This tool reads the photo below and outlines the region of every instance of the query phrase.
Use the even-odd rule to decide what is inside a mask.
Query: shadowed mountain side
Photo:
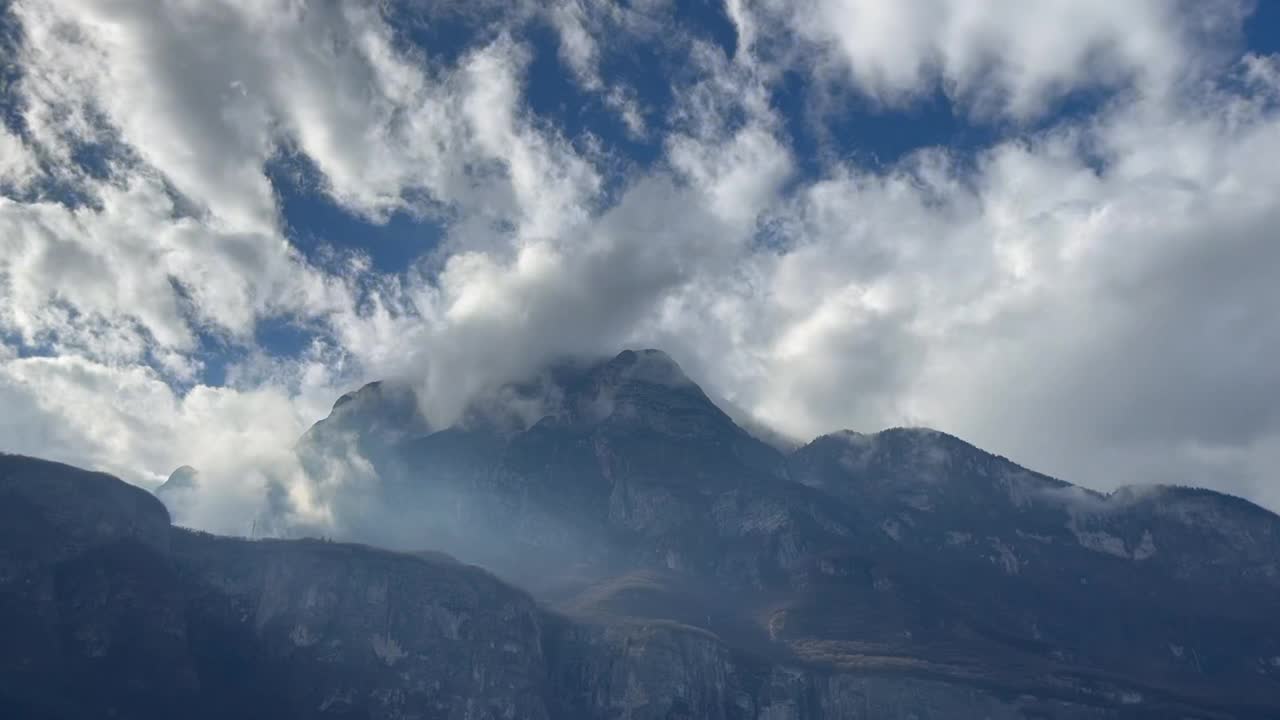
[[[322,465],[360,454],[374,473],[355,498],[334,500],[341,537],[405,549],[440,548],[525,587],[550,606],[591,622],[664,622],[704,629],[735,652],[782,663],[918,674],[1063,700],[1120,703],[1128,713],[1161,713],[1190,702],[1209,716],[1242,717],[1280,707],[1280,623],[1274,610],[1280,530],[1276,516],[1236,498],[1179,488],[1129,489],[1106,496],[1037,474],[938,431],[899,428],[872,435],[835,432],[785,455],[737,427],[663,352],[625,352],[610,360],[565,362],[477,399],[456,425],[428,428],[408,389],[374,384],[347,397],[297,445],[304,462]]]
[[[1183,683],[1214,685],[1255,674],[1275,656],[1278,636],[1270,608],[1280,587],[1280,523],[1274,515],[1245,501],[1211,492],[1167,487],[1127,488],[1108,496],[1090,492],[1027,470],[945,434],[927,430],[894,429],[873,435],[841,433],[820,438],[791,456],[792,478],[861,506],[902,553],[901,566],[983,622],[975,632],[1089,667],[1140,667]],[[1224,601],[1223,588],[1230,588],[1231,600]]]
[[[732,649],[713,633],[668,621],[574,620],[542,610],[530,597],[484,572],[435,553],[400,554],[363,546],[310,540],[248,540],[217,537],[167,526],[159,504],[114,478],[30,458],[0,455],[0,506],[6,513],[0,553],[0,709],[8,717],[76,720],[109,716],[136,718],[297,718],[350,717],[393,720],[416,718],[553,718],[569,720],[704,718],[735,720],[774,718],[1054,718],[1078,720],[1124,717],[1123,702],[1092,686],[1033,697],[985,682],[953,683],[934,668],[868,659],[843,669],[818,661],[780,663]]]
[[[363,494],[350,506],[362,508],[362,514],[338,518],[350,537],[396,548],[439,547],[524,584],[551,591],[562,582],[575,587],[637,565],[679,566],[712,573],[726,534],[761,534],[762,526],[731,527],[734,514],[780,515],[790,512],[808,513],[823,500],[820,494],[785,482],[785,457],[740,429],[662,352],[626,352],[607,362],[561,362],[530,381],[509,385],[477,400],[457,425],[429,432],[419,420],[409,425],[415,432],[389,432],[383,419],[395,415],[399,405],[386,406],[386,384],[362,388],[304,436],[298,446],[305,463],[317,466],[359,451],[377,474],[376,492]],[[351,408],[371,415],[368,432]]]

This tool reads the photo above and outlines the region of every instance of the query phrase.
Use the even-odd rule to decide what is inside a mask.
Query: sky
[[[801,442],[833,430],[919,425],[941,429],[1042,472],[1103,491],[1138,482],[1206,486],[1280,508],[1280,46],[1280,2],[1232,0],[898,0],[543,2],[323,2],[240,0],[0,0],[0,449],[106,470],[148,488],[188,463],[223,487],[227,504],[297,469],[289,447],[344,392],[376,378],[414,381],[430,420],[447,424],[476,392],[525,375],[564,354],[613,354],[625,347],[661,347],[738,416]],[[299,483],[295,500],[322,518],[327,509]]]

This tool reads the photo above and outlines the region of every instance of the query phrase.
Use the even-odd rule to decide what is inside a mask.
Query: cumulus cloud
[[[10,132],[7,128],[0,127],[0,187],[7,188],[16,191],[24,190],[29,178],[37,171],[37,163],[21,140]]]
[[[286,383],[249,388],[196,387],[179,395],[158,374],[142,367],[112,367],[72,357],[8,359],[0,370],[0,397],[7,409],[0,426],[8,450],[37,450],[45,457],[106,471],[145,487],[156,488],[174,468],[186,463],[200,469],[200,502],[183,507],[175,522],[235,534],[247,534],[269,487],[275,483],[290,492],[298,522],[323,523],[326,509],[313,495],[318,484],[305,477],[290,448],[317,411],[316,401],[329,401],[333,392],[322,370],[295,379],[292,389]]]
[[[175,216],[174,202],[155,175],[137,174],[117,184],[105,183],[96,187],[95,206],[70,207],[53,201],[19,202],[0,197],[0,274],[6,301],[0,319],[29,344],[49,343],[58,350],[72,350],[98,358],[140,361],[150,352],[191,352],[196,346],[196,333],[203,330],[241,338],[251,337],[257,316],[293,312],[318,312],[344,305],[346,288],[335,279],[322,277],[274,235],[229,232],[189,218]]]
[[[599,96],[605,105],[615,112],[632,138],[643,138],[648,132],[645,109],[637,98],[635,88],[614,78],[604,79],[601,72],[602,57],[608,51],[625,53],[626,44],[642,37],[651,41],[656,33],[674,31],[662,5],[640,3],[630,6],[583,2],[579,0],[563,0],[547,6],[545,13],[559,40],[558,55],[577,83],[584,89]],[[617,47],[621,39],[623,50]]]
[[[746,236],[741,227],[713,212],[710,197],[678,186],[671,178],[655,178],[634,184],[615,207],[552,242],[528,243],[511,256],[477,252],[453,254],[433,281],[410,282],[402,299],[418,312],[399,315],[380,309],[375,322],[358,320],[339,328],[345,346],[371,348],[366,364],[378,367],[382,375],[415,378],[426,402],[424,411],[437,426],[456,419],[471,396],[499,382],[521,378],[561,355],[604,354],[637,338],[645,321],[671,292],[726,264],[739,254]],[[664,207],[663,216],[652,212]]]
[[[1048,104],[1072,93],[1136,84],[1145,92],[1164,92],[1211,57],[1200,51],[1205,43],[1236,32],[1246,7],[1235,0],[1216,0],[1189,7],[1159,0],[1116,3],[1103,0],[1055,0],[1033,3],[1004,0],[976,4],[931,0],[882,3],[871,0],[814,0],[797,3],[760,3],[759,11],[766,20],[778,20],[817,57],[825,72],[845,75],[865,94],[887,105],[900,105],[941,90],[979,115],[1008,115],[1021,120],[1043,112]],[[739,25],[748,16],[739,4]],[[769,24],[751,18],[750,28]]]
[[[1276,263],[1270,229],[1277,213],[1264,188],[1274,187],[1280,125],[1273,103],[1249,93],[1212,89],[1177,100],[1127,103],[1090,118],[981,151],[973,170],[934,150],[922,153],[883,174],[849,168],[805,188],[778,212],[777,226],[788,252],[756,258],[750,289],[695,293],[676,316],[687,324],[678,335],[700,339],[686,348],[710,368],[729,347],[756,350],[727,382],[730,397],[781,426],[807,436],[843,423],[867,430],[889,424],[928,424],[945,428],[1041,469],[1105,489],[1137,480],[1216,485],[1275,503],[1266,472],[1253,476],[1239,464],[1278,429],[1266,389],[1280,380],[1263,360],[1278,337],[1267,310],[1280,300],[1268,269]],[[753,337],[737,329],[754,322]]]
[[[185,521],[239,532],[249,499],[273,483],[285,488],[308,523],[325,524],[343,483],[371,481],[358,461],[303,484],[288,448],[342,391],[371,378],[397,377],[414,383],[434,424],[452,422],[472,396],[565,354],[610,353],[625,345],[662,346],[739,416],[799,439],[840,428],[932,424],[1035,468],[1101,489],[1144,480],[1210,485],[1280,507],[1269,477],[1280,446],[1272,357],[1278,349],[1274,188],[1280,185],[1280,62],[1234,46],[1245,8],[1236,3],[1001,3],[729,2],[723,13],[738,35],[733,49],[697,36],[659,3],[612,11],[579,2],[520,9],[452,51],[416,44],[386,6],[164,1],[11,4],[21,34],[0,147],[0,394],[8,411],[0,428],[3,449],[52,456],[153,485],[181,464],[196,466],[214,494]],[[911,112],[913,101],[942,92],[973,122],[992,122],[1000,137],[976,151],[923,146],[890,167],[867,167],[845,152],[811,172],[776,92],[793,73],[806,73],[816,93],[851,93],[881,112]],[[400,273],[379,273],[357,255],[330,264],[310,259],[290,241],[270,163],[295,154],[312,164],[325,199],[374,225],[399,212],[443,226],[439,247]],[[559,127],[529,108],[527,75],[537,49],[522,32],[539,21],[555,29],[560,63],[661,152],[651,165],[628,161],[606,136]],[[607,73],[609,52],[628,43],[656,43],[682,63],[661,81],[672,100],[659,109]],[[262,321],[290,317],[318,336],[303,354],[275,358],[255,340]],[[209,342],[234,350],[221,385],[205,376]],[[1063,101],[1097,95],[1078,112],[1054,114]]]

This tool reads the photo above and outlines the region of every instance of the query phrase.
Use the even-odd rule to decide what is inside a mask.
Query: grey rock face
[[[5,500],[0,508],[5,522],[0,525],[6,541],[1,550],[7,553],[38,554],[64,557],[107,542],[128,540],[162,549],[168,544],[169,517],[162,503],[149,493],[127,485],[122,488],[119,480],[103,473],[91,473],[57,463],[33,463],[19,456],[0,454],[0,496]],[[56,533],[40,548],[22,548],[16,541],[38,522]]]
[[[543,610],[528,596],[484,572],[436,554],[411,555],[315,540],[255,541],[217,537],[154,524],[164,516],[135,489],[109,477],[27,458],[5,456],[0,463],[0,499],[13,508],[17,498],[30,499],[26,526],[5,525],[6,572],[0,580],[0,627],[8,640],[0,650],[0,707],[6,717],[257,718],[581,718],[707,718],[944,717],[919,713],[932,707],[982,711],[1005,706],[988,694],[935,682],[858,677],[772,665],[761,658],[745,656],[708,631],[668,622],[580,622]],[[82,486],[97,508],[61,509],[55,503]],[[74,545],[49,542],[65,534],[84,539]],[[1109,717],[1105,712],[1060,717]],[[21,566],[9,560],[24,551]]]
[[[264,690],[274,694],[280,717],[361,716],[375,718],[548,718],[540,611],[526,594],[504,585],[482,571],[443,559],[402,555],[363,547],[312,541],[244,541],[181,533],[175,538],[174,559],[180,568],[184,587],[198,591],[189,601],[189,616],[198,619],[201,634],[239,640],[230,650],[240,655]],[[216,657],[205,666],[213,673],[220,669]],[[236,690],[236,678],[225,678],[229,693]]]
[[[349,538],[407,552],[306,540],[244,541],[172,529],[158,501],[111,478],[25,458],[0,460],[0,633],[14,640],[0,650],[0,716],[65,717],[258,717],[670,719],[989,718],[1280,718],[1280,618],[1275,614],[1280,518],[1241,500],[1187,488],[1134,488],[1103,496],[1033,472],[940,432],[916,429],[831,434],[786,454],[759,441],[733,423],[664,353],[630,351],[603,362],[567,362],[481,398],[451,428],[430,427],[410,389],[383,383],[344,396],[295,448],[305,467],[359,454],[377,474],[342,523]],[[275,492],[264,504],[265,527],[273,513],[289,497]],[[163,497],[182,495],[188,474],[176,473]],[[422,549],[443,549],[492,574]]]
[[[626,353],[606,362],[565,364],[505,393],[541,410],[520,422],[483,420],[503,414],[491,404],[458,426],[406,439],[378,459],[385,495],[417,522],[415,545],[441,546],[518,582],[555,607],[586,615],[672,621],[710,631],[735,650],[751,650],[782,666],[793,659],[827,669],[916,674],[1071,704],[1098,705],[1124,713],[1199,712],[1244,715],[1280,704],[1280,689],[1268,659],[1280,655],[1280,628],[1272,612],[1280,525],[1274,515],[1233,497],[1181,488],[1132,489],[1105,496],[1032,472],[941,432],[900,428],[871,435],[837,432],[784,455],[740,430],[661,352]],[[422,507],[449,507],[448,516],[412,512]]]
[[[791,456],[792,478],[863,507],[914,575],[950,597],[965,598],[969,620],[985,635],[1001,638],[1006,646],[1020,643],[1057,662],[1169,683],[1209,695],[1231,688],[1242,697],[1274,697],[1277,675],[1258,668],[1280,648],[1277,624],[1270,617],[1278,587],[1275,566],[1280,557],[1280,522],[1275,515],[1242,500],[1207,491],[1172,487],[1127,488],[1110,495],[1091,492],[1027,470],[939,431],[895,429],[872,435],[841,433],[821,437]]]
[[[270,718],[345,717],[388,718],[547,718],[547,685],[542,613],[528,596],[481,571],[435,555],[414,556],[320,541],[251,541],[216,537],[173,528],[156,500],[113,478],[33,459],[5,456],[0,459],[0,502],[5,509],[0,585],[0,707],[5,717]],[[26,521],[18,526],[9,512],[20,504]]]

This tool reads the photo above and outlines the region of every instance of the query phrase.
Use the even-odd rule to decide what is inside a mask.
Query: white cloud
[[[581,205],[596,191],[599,181],[593,168],[576,155],[559,137],[538,132],[520,116],[520,51],[507,41],[500,41],[472,55],[463,69],[466,87],[462,110],[471,130],[475,146],[486,158],[502,158],[506,166],[512,200],[518,213],[510,219],[517,223],[518,235],[535,240],[553,238],[582,218],[586,209]]]
[[[1190,8],[1159,0],[1112,2],[1108,0],[1055,0],[1033,3],[1005,0],[966,3],[943,0],[909,0],[887,3],[870,0],[813,0],[797,3],[762,3],[761,12],[769,19],[777,18],[799,37],[816,46],[821,56],[866,94],[888,105],[902,104],[939,87],[978,114],[1007,114],[1022,119],[1042,113],[1048,103],[1077,90],[1137,83],[1147,92],[1162,92],[1179,81],[1205,57],[1195,51],[1207,36],[1223,35],[1237,28],[1244,9],[1236,0],[1214,0]]]
[[[336,391],[323,371],[302,372],[292,388],[269,386],[242,389],[197,386],[180,395],[155,373],[140,367],[113,367],[73,357],[9,359],[0,364],[0,398],[7,409],[0,423],[7,450],[39,448],[43,457],[110,472],[142,486],[155,487],[174,469],[186,463],[200,469],[202,484],[200,499],[176,520],[183,524],[246,535],[255,512],[261,508],[268,483],[279,483],[295,496],[299,522],[324,522],[326,508],[314,498],[317,484],[305,478],[291,450],[294,441],[318,415],[320,402],[331,403]]]
[[[207,330],[247,343],[260,316],[287,313],[323,318],[354,311],[346,277],[328,277],[302,260],[281,237],[275,196],[263,168],[282,145],[310,157],[332,197],[357,212],[376,218],[399,206],[432,213],[438,204],[459,219],[449,247],[495,249],[512,240],[546,242],[580,219],[599,182],[594,169],[554,133],[533,127],[519,103],[524,50],[505,37],[464,55],[456,68],[433,69],[394,47],[392,31],[378,14],[357,9],[171,2],[158,7],[151,3],[85,3],[74,8],[33,3],[14,6],[26,38],[18,90],[32,140],[89,203],[81,207],[2,200],[0,219],[5,227],[0,273],[7,308],[0,320],[31,343],[50,342],[102,357],[140,359],[152,343],[166,353],[193,351],[195,332]],[[123,149],[141,162],[114,160],[110,179],[88,178],[70,158],[84,143]],[[21,155],[6,159],[6,170],[31,170]],[[427,192],[427,207],[414,199],[418,190]]]
[[[192,3],[173,1],[162,4],[87,2],[74,8],[20,3],[16,10],[28,38],[22,87],[31,103],[26,116],[36,135],[51,146],[103,134],[95,113],[153,168],[230,230],[268,234],[276,230],[277,208],[263,166],[281,146],[294,147],[316,163],[333,198],[354,210],[377,218],[414,202],[406,196],[423,189],[437,202],[465,204],[472,212],[505,182],[513,185],[519,212],[530,212],[527,183],[541,179],[545,190],[592,181],[590,168],[582,167],[560,147],[522,128],[517,109],[521,49],[503,38],[466,56],[458,68],[426,68],[420,55],[403,52],[377,9],[352,6],[264,5],[256,2]],[[506,169],[498,175],[484,170],[484,162]],[[64,118],[68,111],[78,121],[68,126]]]
[[[148,350],[189,352],[195,349],[195,331],[202,328],[243,338],[251,335],[257,315],[275,312],[320,311],[343,299],[343,287],[321,277],[275,236],[226,232],[189,218],[175,218],[173,203],[156,177],[138,173],[121,185],[98,185],[97,207],[72,208],[52,202],[18,202],[0,197],[0,289],[5,302],[0,321],[32,344],[44,342],[108,358],[139,361]]]
[[[24,31],[22,89],[29,103],[25,118],[34,136],[66,158],[79,140],[107,140],[111,130],[119,131],[121,139],[174,183],[179,190],[206,207],[233,231],[268,232],[275,226],[274,206],[268,181],[252,160],[270,152],[269,116],[261,98],[237,92],[234,82],[252,82],[252,59],[260,53],[243,42],[249,38],[230,31],[241,19],[217,5],[168,3],[163,13],[138,4],[87,3],[75,7],[32,3],[16,3],[14,11]]]
[[[20,138],[14,135],[6,128],[0,125],[0,188],[8,187],[17,190],[25,189],[33,175],[38,172],[38,165],[35,159]]]
[[[959,434],[1037,468],[1097,487],[1152,481],[1203,484],[1244,493],[1277,506],[1261,458],[1280,436],[1280,420],[1268,399],[1280,376],[1264,359],[1280,348],[1280,330],[1269,312],[1280,300],[1271,269],[1280,261],[1270,230],[1280,218],[1267,190],[1280,182],[1280,117],[1274,104],[1230,91],[1208,91],[1169,102],[1154,100],[1123,104],[1086,121],[994,147],[980,155],[974,170],[929,151],[882,175],[850,168],[805,188],[771,221],[785,252],[754,257],[750,275],[685,293],[672,336],[699,339],[681,348],[716,378],[722,394],[800,437],[847,425],[865,431],[892,424],[930,424]]]
[[[644,138],[647,134],[646,110],[638,99],[635,89],[616,78],[603,79],[600,68],[603,54],[626,55],[628,43],[644,38],[652,42],[658,34],[664,35],[664,41],[671,42],[673,36],[679,36],[679,31],[666,16],[670,11],[660,3],[649,8],[640,2],[628,7],[598,3],[585,3],[580,0],[563,0],[546,7],[546,16],[559,37],[558,56],[582,89],[599,95],[606,106],[615,112],[632,138]]]
[[[598,90],[602,85],[598,70],[598,50],[595,39],[587,26],[586,10],[580,2],[570,1],[556,4],[549,12],[551,20],[559,35],[560,41],[559,53],[564,63],[569,67],[583,87],[590,90]]]

